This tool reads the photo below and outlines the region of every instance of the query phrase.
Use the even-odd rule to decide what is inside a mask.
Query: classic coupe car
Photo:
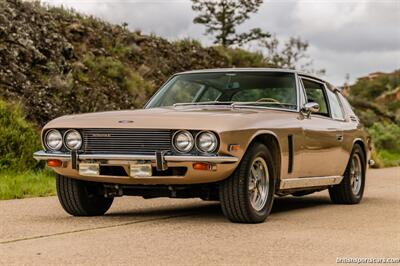
[[[343,204],[358,204],[363,196],[369,153],[369,139],[348,102],[334,86],[316,77],[292,70],[257,69],[223,69],[192,71],[175,74],[166,82],[141,110],[115,111],[63,116],[48,123],[41,132],[44,150],[34,153],[35,159],[47,161],[47,165],[55,170],[58,198],[67,213],[77,216],[89,216],[102,215],[111,207],[114,197],[126,195],[141,196],[145,198],[163,197],[186,198],[197,198],[220,201],[224,215],[233,222],[255,223],[264,221],[270,213],[275,196],[293,195],[300,196],[327,189],[333,202]]]

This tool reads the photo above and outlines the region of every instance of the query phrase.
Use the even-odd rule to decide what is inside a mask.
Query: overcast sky
[[[250,20],[244,23],[239,30],[245,30],[255,27],[259,27],[268,32],[275,33],[280,40],[284,40],[291,36],[299,36],[310,43],[309,54],[314,61],[314,67],[327,69],[326,79],[337,85],[342,85],[348,72],[352,81],[356,78],[377,71],[392,71],[400,66],[400,0],[373,0],[367,1],[357,0],[316,0],[312,1],[290,0],[265,0],[257,13],[252,15]],[[200,40],[204,45],[210,45],[211,41],[209,37],[204,36],[204,27],[200,25],[194,25],[192,21],[195,14],[191,9],[191,0],[53,0],[43,0],[52,5],[62,5],[73,8],[79,12],[96,16],[110,22],[119,24],[127,22],[131,30],[139,29],[144,33],[153,33],[172,40],[189,37]]]

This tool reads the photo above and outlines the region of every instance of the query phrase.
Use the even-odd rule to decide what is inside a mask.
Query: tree
[[[324,74],[326,70],[316,70],[318,71],[312,69],[313,62],[307,53],[307,50],[310,44],[306,41],[304,41],[299,37],[291,37],[281,46],[279,41],[275,35],[270,38],[266,38],[260,41],[260,45],[262,50],[266,50],[265,55],[267,63],[273,67],[291,69],[298,69],[306,72],[310,72],[318,74]]]
[[[253,28],[248,32],[237,34],[236,31],[236,27],[248,20],[251,13],[256,13],[259,7],[263,2],[263,0],[192,0],[192,9],[200,13],[192,22],[205,25],[207,34],[215,35],[214,44],[220,44],[225,47],[236,44],[241,45],[253,40],[258,40],[269,37],[269,33],[264,32],[259,28]]]

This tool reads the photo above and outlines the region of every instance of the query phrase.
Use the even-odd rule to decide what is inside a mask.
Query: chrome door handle
[[[338,141],[343,141],[343,135],[337,134],[339,135],[336,135],[337,142]]]

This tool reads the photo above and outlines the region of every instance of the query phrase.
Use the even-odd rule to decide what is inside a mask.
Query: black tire
[[[66,177],[61,175],[57,175],[56,180],[57,192],[58,198],[64,210],[68,213],[74,216],[96,216],[103,215],[111,206],[114,198],[105,198],[101,193],[101,187],[97,184],[93,182],[88,182],[74,179]]]
[[[221,183],[219,189],[220,201],[223,213],[231,222],[248,223],[259,223],[265,221],[269,214],[272,208],[274,198],[276,178],[276,168],[270,152],[266,146],[260,143],[253,143],[248,149],[238,167],[232,175]],[[268,189],[264,189],[268,192],[264,206],[258,210],[252,205],[250,197],[251,193],[249,190],[251,174],[250,174],[251,168],[256,161],[261,161],[256,158],[262,158],[266,164],[268,171],[268,176],[265,180],[269,181]],[[254,191],[257,190],[253,188]]]
[[[363,196],[366,178],[365,179],[366,169],[366,159],[363,150],[359,144],[355,144],[350,157],[346,170],[345,169],[344,177],[340,184],[333,186],[329,188],[329,192],[332,202],[339,204],[356,204],[361,201]],[[352,179],[353,174],[355,176],[352,172],[353,167],[357,164],[354,160],[358,160],[354,158],[359,157],[361,176],[357,180],[361,180],[361,184],[358,185],[356,190],[353,186]]]

